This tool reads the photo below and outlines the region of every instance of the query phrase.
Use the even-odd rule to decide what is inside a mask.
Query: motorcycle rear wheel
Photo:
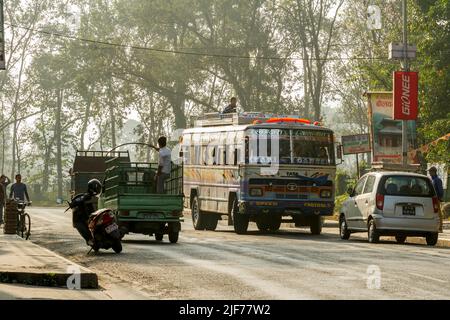
[[[122,250],[122,245],[120,240],[115,242],[114,242],[112,246],[112,250],[113,249],[115,253],[120,253]]]

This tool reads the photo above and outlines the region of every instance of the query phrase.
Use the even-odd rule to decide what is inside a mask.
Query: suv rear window
[[[407,196],[430,197],[436,195],[429,179],[420,177],[412,176],[386,176],[380,181],[379,192],[385,195],[403,196]]]

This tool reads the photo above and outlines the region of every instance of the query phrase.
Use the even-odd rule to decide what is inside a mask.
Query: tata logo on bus
[[[287,183],[287,190],[290,191],[296,191],[297,189],[297,184],[293,183],[289,183],[288,185]]]
[[[394,97],[393,120],[416,120],[418,113],[418,72],[406,72],[396,71],[394,73],[394,77],[393,81],[394,85]]]

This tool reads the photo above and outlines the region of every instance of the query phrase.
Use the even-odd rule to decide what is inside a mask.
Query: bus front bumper
[[[283,216],[313,216],[311,215],[329,216],[333,215],[334,207],[334,201],[260,201],[255,201],[252,200],[248,201],[239,201],[239,213],[253,215],[266,214],[279,214]]]

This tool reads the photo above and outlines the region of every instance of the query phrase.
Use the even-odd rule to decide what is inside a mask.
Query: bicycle
[[[25,208],[26,206],[31,204],[33,202],[25,202],[22,200],[16,199],[18,212],[17,227],[17,234],[26,240],[28,240],[30,236],[31,230],[31,219],[28,213],[25,212]]]

